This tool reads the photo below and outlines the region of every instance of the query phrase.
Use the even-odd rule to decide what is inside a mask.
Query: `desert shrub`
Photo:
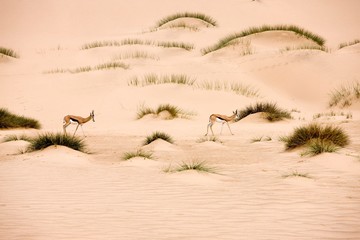
[[[83,140],[78,137],[74,136],[70,136],[65,134],[59,133],[42,133],[44,134],[39,134],[38,136],[31,139],[30,144],[28,151],[32,151],[41,150],[50,146],[55,146],[60,145],[65,146],[71,148],[75,150],[84,152],[85,150],[85,144]]]
[[[174,141],[170,135],[166,133],[157,131],[151,134],[152,135],[147,136],[143,143],[143,145],[147,145],[158,139],[161,139],[172,144],[174,143]]]
[[[39,122],[35,119],[22,116],[14,114],[3,108],[0,108],[0,129],[19,128],[31,128],[40,129],[41,126]]]
[[[314,146],[317,145],[329,145],[330,142],[335,145],[341,147],[346,146],[349,142],[349,138],[347,134],[339,127],[329,125],[323,126],[317,123],[312,123],[307,125],[295,128],[294,132],[290,135],[281,139],[281,140],[285,142],[286,149],[293,149],[298,147],[305,146],[310,143]],[[313,142],[316,140],[318,142]]]
[[[8,48],[2,47],[0,47],[0,54],[11,57],[15,58],[19,58],[19,55],[13,50]]]
[[[300,155],[304,156],[308,155],[313,156],[326,152],[335,152],[340,148],[331,141],[329,141],[325,139],[311,139],[306,145],[307,149]]]
[[[134,152],[128,152],[124,153],[123,157],[121,158],[124,160],[128,160],[132,158],[139,157],[148,159],[152,159],[152,154],[151,152],[147,152],[140,149]]]
[[[279,121],[285,118],[290,120],[291,116],[290,112],[281,109],[277,107],[276,103],[257,103],[254,105],[250,105],[240,111],[239,116],[239,120],[246,117],[247,116],[252,114],[261,112],[266,113],[266,119],[272,122],[275,121]]]
[[[215,20],[209,16],[206,15],[201,13],[185,12],[181,13],[178,13],[171,15],[165,17],[158,21],[155,27],[157,27],[157,28],[162,26],[165,24],[180,18],[193,18],[201,20],[211,26],[217,26],[217,24]]]
[[[233,44],[235,39],[236,39],[248,36],[254,34],[270,31],[288,31],[293,32],[299,35],[309,39],[313,41],[320,46],[322,46],[325,44],[325,40],[320,36],[304,29],[294,25],[264,25],[260,27],[252,27],[242,31],[241,32],[229,35],[220,40],[214,45],[210,47],[202,49],[201,52],[202,50],[203,55],[205,55],[211,52],[215,51]]]

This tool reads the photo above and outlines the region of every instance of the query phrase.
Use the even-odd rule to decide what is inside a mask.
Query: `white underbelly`
[[[70,119],[70,123],[73,124],[78,124],[78,122],[76,121],[72,121],[74,120]]]
[[[225,121],[225,120],[218,118],[216,118],[216,122],[220,123],[224,123]]]

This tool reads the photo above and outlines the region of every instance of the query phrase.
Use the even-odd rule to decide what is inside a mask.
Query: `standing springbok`
[[[218,122],[222,124],[221,129],[220,135],[222,134],[223,126],[226,123],[229,129],[231,134],[234,135],[231,130],[230,127],[229,123],[231,123],[235,121],[240,118],[238,111],[238,110],[234,111],[232,116],[228,116],[219,114],[211,114],[209,118],[209,122],[207,126],[207,133],[204,135],[206,136],[208,135],[209,127],[210,127],[212,134],[214,137],[214,133],[212,127],[215,122]]]
[[[92,119],[93,121],[94,122],[95,122],[94,115],[94,110],[93,110],[88,117],[84,118],[79,116],[69,115],[65,116],[64,119],[63,126],[64,134],[68,134],[66,132],[66,128],[71,124],[77,124],[76,130],[75,131],[73,135],[74,137],[79,125],[80,125],[84,136],[86,137],[82,128],[82,125],[86,123]]]

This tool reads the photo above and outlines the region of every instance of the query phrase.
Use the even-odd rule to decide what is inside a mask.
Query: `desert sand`
[[[330,108],[328,104],[330,92],[345,83],[360,80],[360,45],[356,44],[339,49],[339,44],[360,38],[359,0],[320,0],[314,1],[292,0],[165,1],[161,0],[143,1],[121,0],[65,1],[45,0],[23,1],[2,0],[0,11],[0,46],[13,49],[19,54],[19,58],[0,56],[0,106],[18,114],[38,119],[42,126],[40,130],[18,129],[0,130],[0,239],[46,240],[51,239],[274,239],[360,239],[360,106],[358,102],[346,108]],[[284,144],[279,138],[292,132],[294,128],[314,121],[339,126],[350,136],[350,144],[335,153],[325,153],[313,157],[301,155],[301,150],[285,151]],[[23,153],[28,144],[24,141],[1,142],[9,134],[36,136],[44,132],[61,132],[64,115],[71,114],[87,117],[94,109],[96,122],[88,122],[83,126],[88,153],[78,152],[62,146],[52,146],[40,151]],[[291,111],[292,119],[273,123],[263,120],[257,113],[230,125],[234,135],[230,134],[226,126],[220,136],[220,124],[214,124],[214,131],[221,142],[198,142],[205,135],[210,113],[228,114],[257,102],[274,102],[280,107]],[[265,24],[293,24],[322,36],[326,41],[327,51],[295,48],[313,44],[310,40],[288,32],[278,31],[255,34],[244,39],[251,49],[251,54],[243,54],[241,45],[233,45],[205,55],[200,52],[230,34]],[[182,74],[195,79],[195,83],[210,82],[229,82],[247,85],[259,93],[255,96],[246,96],[227,90],[209,90],[201,87],[173,84],[164,84],[140,87],[127,84],[135,77],[140,79],[147,74],[165,75]],[[132,45],[100,47],[83,50],[82,45],[97,41],[120,41],[125,39],[138,39],[155,42],[176,41],[194,45],[194,49],[166,48],[151,45]],[[140,105],[156,108],[159,104],[172,104],[193,114],[189,117],[170,120],[149,116],[137,120],[136,115]],[[219,26],[211,27],[196,19],[181,19],[193,28],[164,26],[154,30],[155,23],[166,16],[182,12],[199,12],[212,17]],[[165,169],[190,161],[201,161],[215,169],[215,173],[191,171],[166,173]],[[128,69],[118,68],[76,73],[55,71],[105,63],[117,60],[128,65]],[[162,131],[172,136],[175,142],[171,144],[160,140],[143,147],[144,138],[155,131]],[[125,161],[123,154],[138,149],[153,152],[153,159],[135,158]],[[140,53],[148,57],[129,57]],[[72,133],[76,128],[70,125],[67,130]],[[83,137],[80,128],[76,135]],[[253,142],[261,137],[267,140]],[[314,120],[315,114],[323,114]],[[287,47],[296,49],[283,51]]]

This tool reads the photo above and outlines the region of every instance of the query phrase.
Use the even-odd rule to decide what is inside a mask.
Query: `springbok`
[[[88,117],[84,118],[79,116],[70,115],[66,115],[64,118],[63,126],[64,134],[68,134],[66,132],[66,128],[71,124],[77,124],[76,130],[75,131],[73,135],[74,136],[79,126],[81,126],[82,131],[84,136],[86,137],[83,130],[82,125],[86,123],[92,119],[93,121],[94,122],[95,122],[94,115],[94,110],[93,110]]]
[[[231,130],[230,127],[229,123],[230,123],[234,122],[240,118],[238,111],[238,110],[235,111],[233,111],[233,115],[232,116],[228,116],[219,114],[211,114],[209,118],[209,122],[207,126],[207,133],[204,135],[207,136],[208,134],[209,128],[209,126],[211,131],[213,136],[214,136],[214,133],[212,127],[216,121],[222,124],[221,129],[220,135],[222,134],[223,126],[226,123],[228,127],[231,134],[234,135]]]

